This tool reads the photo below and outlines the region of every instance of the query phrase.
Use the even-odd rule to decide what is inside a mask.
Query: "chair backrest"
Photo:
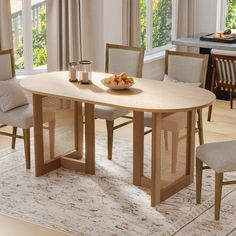
[[[8,80],[13,78],[15,75],[14,62],[13,51],[11,48],[10,50],[6,50],[0,51],[0,81]]]
[[[201,83],[200,87],[205,87],[205,83],[208,64],[208,55],[198,54],[185,52],[169,51],[167,49],[166,53],[165,62],[165,74],[179,81],[190,83]]]
[[[128,75],[141,78],[142,76],[143,64],[144,54],[144,50],[143,48],[111,44],[106,44],[106,51],[105,72],[107,73],[118,74],[124,72],[126,72]]]
[[[226,89],[235,88],[236,86],[236,52],[231,51],[219,50],[212,50],[211,52],[212,56],[213,72],[213,77],[214,81],[217,85],[217,87],[220,87]]]

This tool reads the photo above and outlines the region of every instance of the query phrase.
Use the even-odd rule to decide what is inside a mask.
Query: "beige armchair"
[[[188,85],[191,86],[199,86],[204,88],[207,68],[208,59],[208,55],[203,55],[190,53],[171,51],[166,51],[165,62],[165,74],[168,75],[169,82],[182,83],[186,83],[186,89],[188,89]],[[164,130],[165,144],[166,149],[168,149],[168,131],[172,133],[172,168],[171,166],[172,173],[176,173],[178,142],[184,137],[180,137],[179,132],[183,129],[187,128],[187,112],[178,112],[165,117],[162,121],[162,129]],[[196,130],[199,135],[199,140],[200,144],[204,144],[203,133],[202,116],[202,112],[199,108],[197,111],[197,126]],[[152,128],[152,113],[144,113],[144,126]]]
[[[220,142],[205,144],[197,147],[196,152],[196,199],[197,205],[201,203],[202,178],[202,171],[208,169],[213,169],[215,172],[215,220],[219,220],[220,218],[221,199],[222,193],[222,186],[225,185],[236,184],[236,180],[227,181],[223,181],[224,172],[229,172],[236,171],[236,160],[235,156],[236,150],[236,141],[228,141],[224,142]],[[203,166],[204,162],[207,166]]]
[[[143,63],[144,53],[144,49],[142,48],[126,46],[121,45],[107,44],[106,47],[105,71],[105,72],[114,74],[118,74],[124,72],[125,72],[130,76],[137,77],[141,78],[142,76]],[[126,110],[109,107],[105,106],[101,106],[97,105],[95,108],[95,119],[101,119],[106,120],[107,132],[108,154],[108,159],[111,160],[112,158],[113,136],[113,132],[117,129],[122,127],[128,124],[132,123],[132,117],[127,116],[131,111]],[[128,118],[129,120],[121,124],[115,126],[114,123],[115,120],[121,117]]]
[[[34,126],[33,121],[33,109],[32,104],[27,104],[20,106],[16,107],[7,111],[2,111],[0,108],[0,128],[8,126],[12,126],[14,130],[10,133],[5,131],[0,131],[0,135],[3,135],[12,137],[12,142],[11,146],[14,150],[16,142],[16,138],[23,139],[24,141],[25,154],[26,168],[29,169],[30,167],[30,128]],[[13,50],[5,50],[0,52],[0,81],[7,81],[11,79],[15,76],[14,63],[13,54]],[[50,156],[54,158],[54,143],[55,121],[54,112],[45,112],[44,117],[44,122],[48,124],[50,143],[51,141],[52,147],[50,151]],[[17,134],[17,128],[22,128],[24,134],[22,135]]]

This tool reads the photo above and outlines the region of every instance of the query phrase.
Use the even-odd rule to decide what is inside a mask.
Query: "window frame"
[[[147,10],[146,14],[147,20],[147,43],[146,47],[145,56],[149,56],[151,55],[160,53],[168,49],[171,49],[176,47],[174,45],[170,43],[160,47],[152,48],[152,41],[153,43],[152,32],[153,20],[152,13],[153,15],[152,8],[153,0],[147,0],[147,4],[146,8]],[[172,40],[176,39],[177,35],[178,14],[178,0],[172,0],[172,31],[171,29]]]
[[[16,71],[16,75],[29,75],[47,72],[47,69],[37,69],[33,67],[33,42],[32,23],[32,4],[31,0],[22,0],[22,31],[24,54],[24,69],[17,69]]]
[[[226,23],[228,11],[229,6],[228,5],[228,0],[217,0],[217,20],[216,18],[217,22],[217,31],[222,31],[226,29]],[[234,34],[236,29],[232,29],[234,30],[233,32]]]

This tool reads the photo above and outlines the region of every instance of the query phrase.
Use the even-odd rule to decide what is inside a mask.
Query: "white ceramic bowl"
[[[102,79],[101,81],[103,85],[111,89],[116,90],[124,90],[129,88],[135,84],[135,79],[134,82],[132,83],[121,85],[108,84],[104,82],[105,80],[106,79]]]

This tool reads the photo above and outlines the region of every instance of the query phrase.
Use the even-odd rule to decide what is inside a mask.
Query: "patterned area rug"
[[[195,205],[195,184],[189,186],[164,202],[159,206],[154,208],[150,207],[150,192],[146,189],[137,187],[132,184],[132,151],[128,148],[131,144],[129,140],[123,139],[115,140],[113,161],[108,161],[106,157],[106,139],[103,134],[98,134],[96,138],[96,176],[91,176],[64,169],[60,169],[38,178],[34,178],[34,168],[25,171],[23,147],[20,143],[16,150],[7,149],[0,151],[0,212],[40,225],[64,231],[72,235],[156,235],[235,235],[236,229],[236,186],[224,186],[221,219],[218,223],[214,221],[214,176],[212,171],[205,171],[202,201],[201,205]],[[236,177],[236,173],[230,173],[225,178]],[[148,145],[146,156],[150,151]],[[150,164],[149,160],[146,165]]]

